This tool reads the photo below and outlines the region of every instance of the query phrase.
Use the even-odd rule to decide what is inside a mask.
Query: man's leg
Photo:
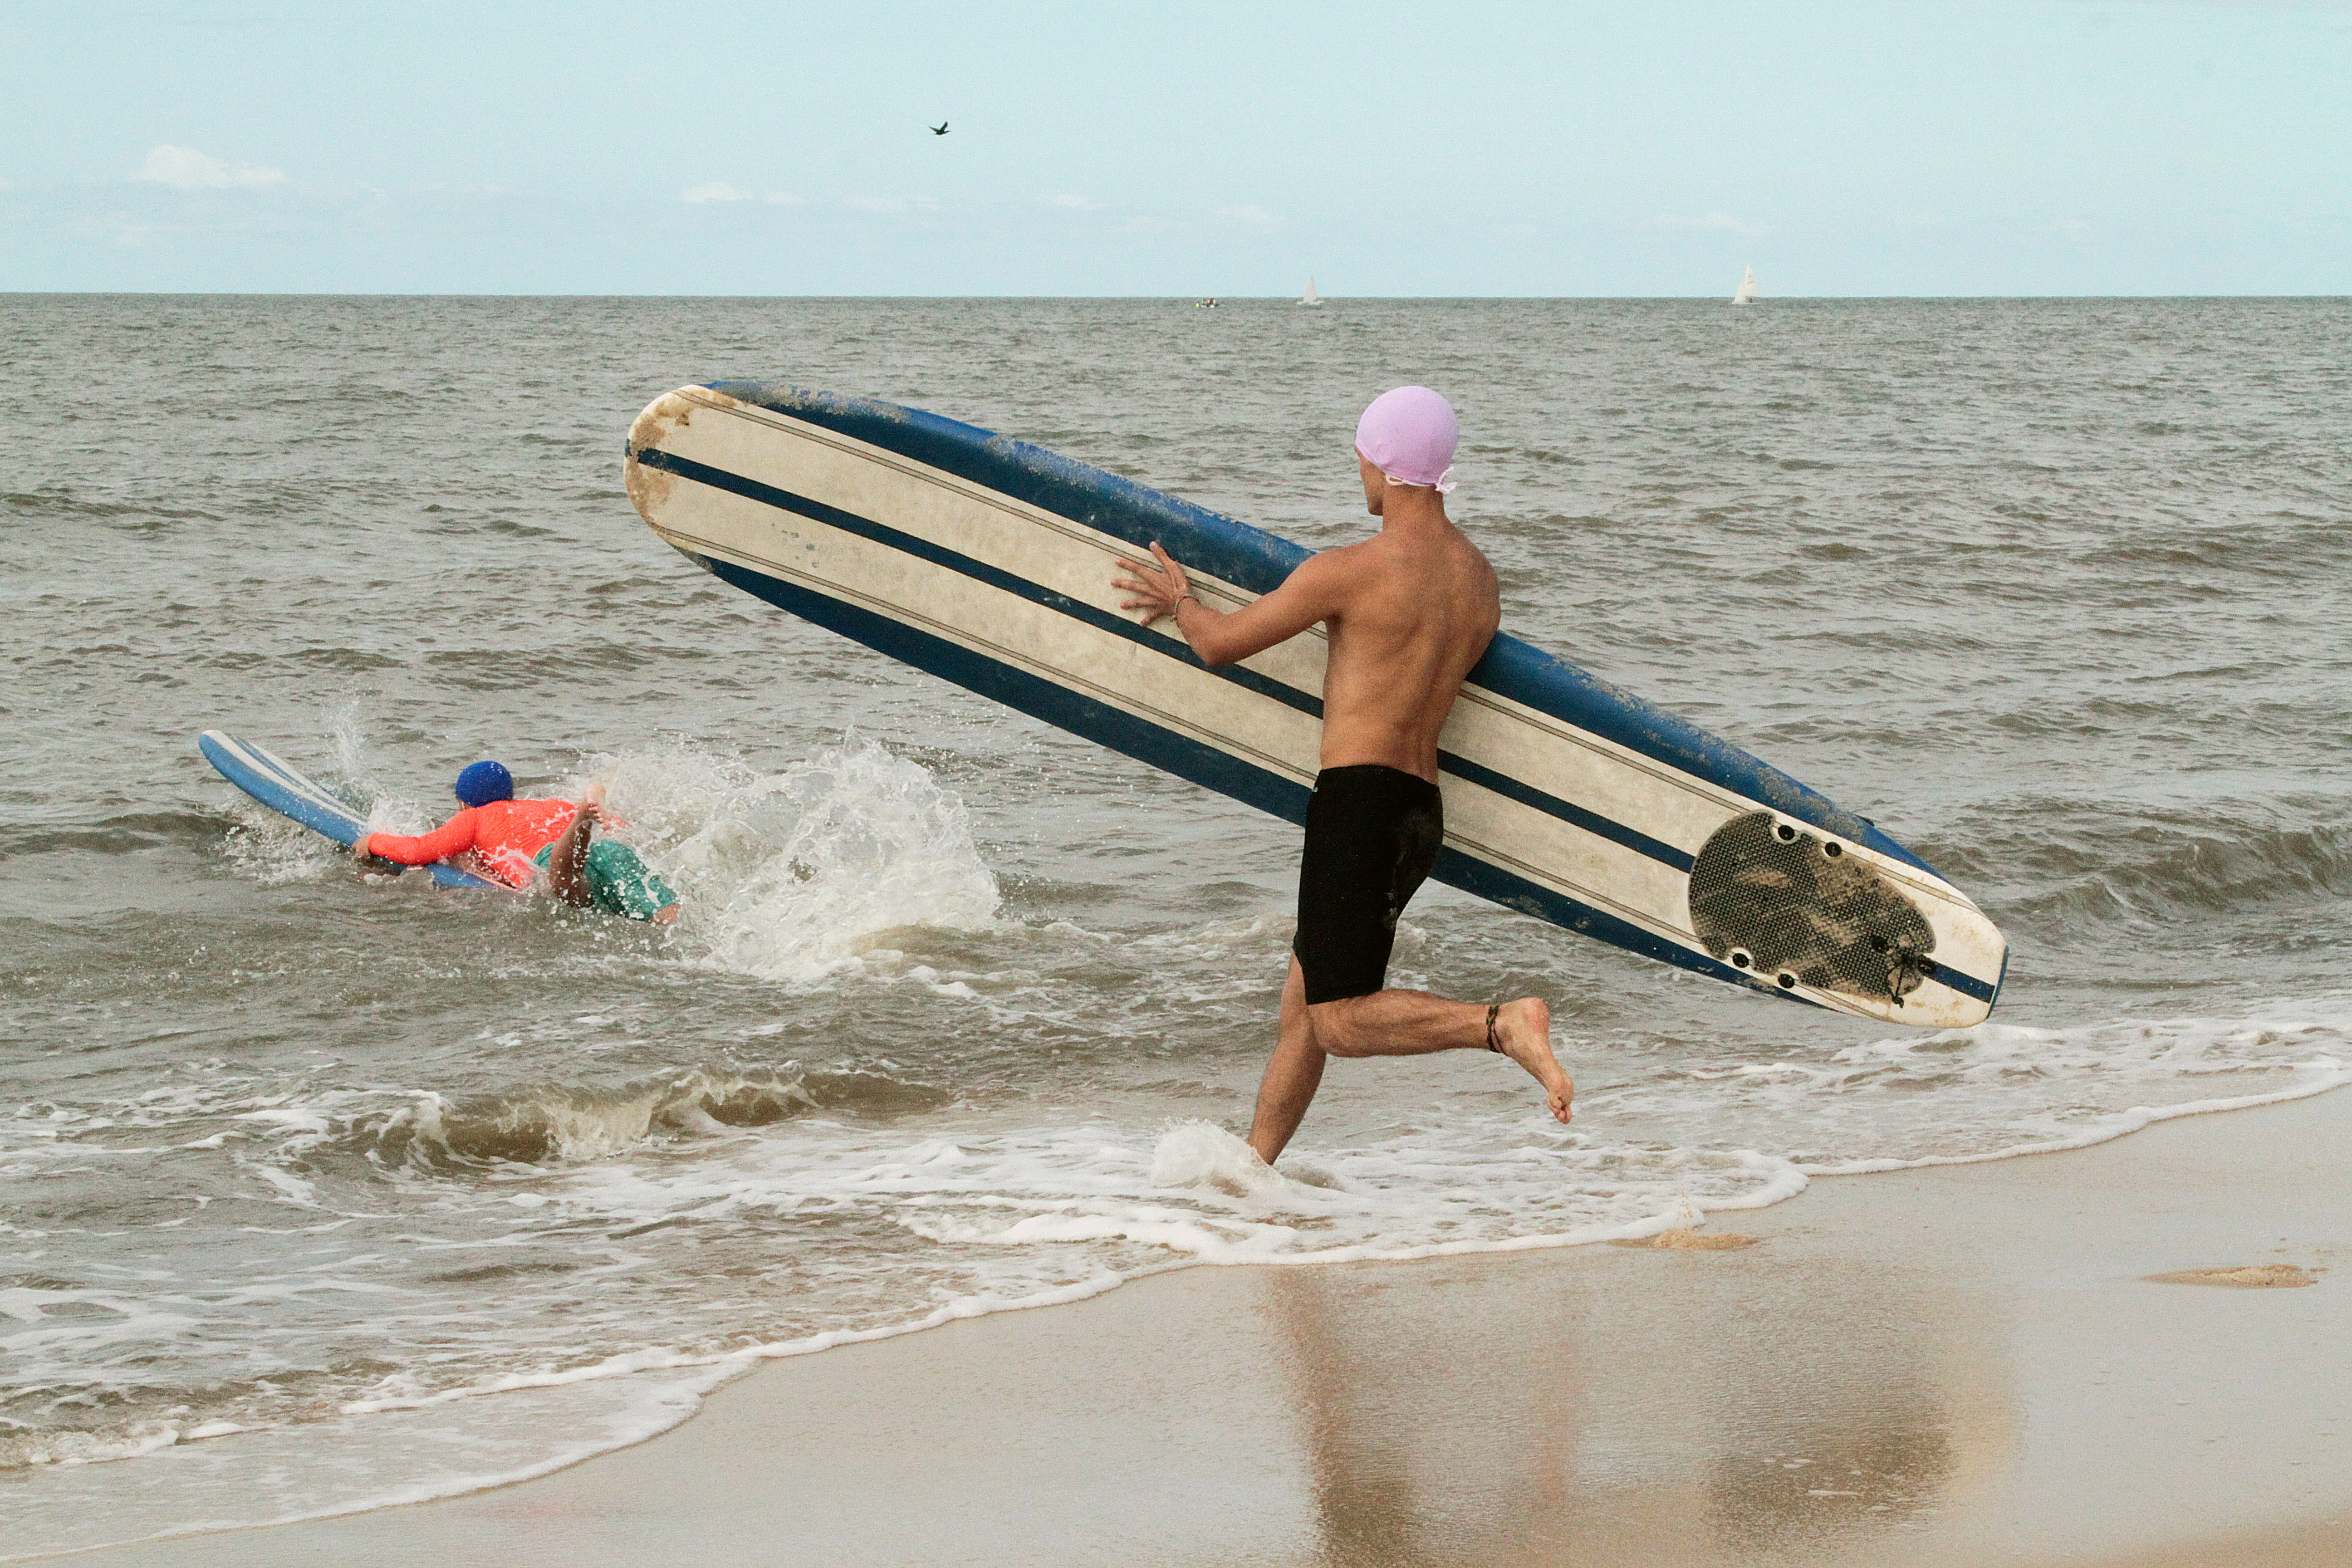
[[[1322,772],[1308,804],[1299,884],[1299,923],[1294,947],[1317,971],[1319,991],[1340,993],[1336,999],[1309,1005],[1301,963],[1294,956],[1285,991],[1277,1044],[1261,1087],[1249,1142],[1271,1164],[1296,1131],[1318,1084],[1327,1056],[1405,1055],[1495,1045],[1543,1084],[1555,1118],[1569,1121],[1573,1089],[1551,1051],[1548,1005],[1527,996],[1496,1007],[1453,1002],[1424,992],[1382,989],[1397,918],[1438,859],[1444,835],[1442,798],[1433,784],[1387,766],[1352,766]]]
[[[672,924],[678,913],[677,898],[630,847],[613,837],[598,838],[584,858],[583,874],[596,909],[604,912],[661,925]]]
[[[1304,983],[1297,959],[1292,957],[1282,996],[1276,1044],[1261,1082],[1248,1142],[1263,1161],[1271,1165],[1295,1133],[1320,1083],[1327,1054],[1317,1045],[1304,995]]]
[[[1484,1005],[1452,1001],[1425,992],[1386,988],[1369,994],[1324,1003],[1307,1008],[1313,1043],[1318,1053],[1348,1057],[1413,1055],[1449,1049],[1486,1047],[1488,1010]],[[1557,1061],[1549,1039],[1549,1005],[1538,997],[1524,997],[1501,1005],[1495,1013],[1494,1045],[1534,1077],[1547,1090],[1549,1109],[1563,1124],[1570,1120],[1573,1085]]]

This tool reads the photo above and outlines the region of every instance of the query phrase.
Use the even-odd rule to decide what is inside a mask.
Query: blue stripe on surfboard
[[[1087,464],[945,416],[877,400],[762,382],[718,382],[709,389],[909,458],[990,489],[1103,531],[1141,551],[1157,539],[1178,559],[1255,594],[1271,593],[1309,552],[1295,543]],[[1862,817],[1718,737],[1507,634],[1498,634],[1469,679],[1481,688],[1934,875],[1925,862]]]
[[[1303,824],[1310,790],[1306,786],[1136,715],[883,615],[721,559],[699,558],[714,576],[794,615],[1005,705],[1295,824]],[[1800,1001],[1809,1000],[1759,984],[1753,976],[1617,917],[1451,847],[1442,852],[1434,874],[1439,880],[1548,921],[1706,976]]]
[[[1653,837],[1629,826],[1537,789],[1506,774],[1450,752],[1440,751],[1441,769],[1514,801],[1565,820],[1587,832],[1622,845],[1687,876],[1695,863],[1694,857],[1676,847]]]
[[[267,750],[229,737],[226,738],[233,754],[280,791],[291,795],[314,822],[331,821],[337,832],[355,837],[362,821],[356,810],[304,777]]]
[[[246,742],[236,742],[246,756],[269,772],[283,788],[302,799],[315,815],[322,816],[331,814],[339,825],[338,836],[346,844],[355,843],[365,829],[364,816],[319,784],[299,773],[274,753]]]
[[[793,492],[656,448],[645,448],[635,455],[639,464],[782,510],[898,550],[1044,606],[1320,719],[1321,700],[1285,683],[1236,665],[1207,667],[1184,643],[1150,632],[1131,620],[1106,612],[1010,573],[888,526]],[[1688,874],[1693,857],[1678,847],[1452,752],[1440,752],[1443,770]]]

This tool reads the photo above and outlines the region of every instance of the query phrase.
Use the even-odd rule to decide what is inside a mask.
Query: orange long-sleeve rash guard
[[[568,829],[578,811],[573,803],[559,800],[523,799],[494,802],[461,810],[432,832],[413,837],[373,832],[362,842],[365,852],[402,865],[420,866],[453,858],[468,851],[477,853],[488,872],[514,888],[530,885],[535,876],[534,856]]]

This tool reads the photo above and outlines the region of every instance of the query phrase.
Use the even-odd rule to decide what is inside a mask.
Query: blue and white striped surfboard
[[[679,388],[651,404],[631,428],[624,473],[635,504],[661,538],[721,580],[887,655],[1287,820],[1301,822],[1318,765],[1325,642],[1320,629],[1229,668],[1206,669],[1169,627],[1139,627],[1111,586],[1115,561],[1160,541],[1210,603],[1234,606],[1273,589],[1308,552],[1270,534],[1048,451],[917,409],[767,382]],[[1447,842],[1435,874],[1444,881],[1637,952],[1722,980],[1875,1019],[1938,1028],[1971,1026],[1989,1015],[2006,969],[2006,941],[1970,900],[1871,824],[1727,743],[1508,635],[1498,635],[1470,678],[1441,738]]]
[[[365,817],[322,784],[306,775],[267,749],[218,731],[205,731],[197,738],[200,751],[223,776],[256,801],[348,848],[368,831]],[[503,885],[450,866],[436,863],[428,868],[436,884],[444,888],[500,889]]]

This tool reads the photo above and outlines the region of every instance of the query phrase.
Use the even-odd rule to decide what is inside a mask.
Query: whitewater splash
[[[598,782],[641,853],[680,890],[685,908],[677,932],[683,949],[717,966],[780,983],[811,982],[870,945],[879,934],[907,927],[973,928],[991,921],[1001,904],[998,887],[973,842],[965,805],[919,765],[852,736],[779,773],[761,774],[729,754],[688,744],[593,758],[574,787]]]

